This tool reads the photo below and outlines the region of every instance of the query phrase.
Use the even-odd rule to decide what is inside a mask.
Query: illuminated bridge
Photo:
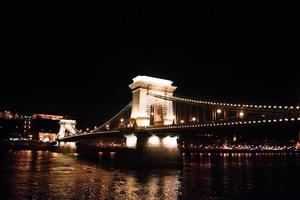
[[[255,104],[247,104],[232,102],[209,101],[200,99],[193,99],[174,96],[173,94],[176,89],[172,81],[145,76],[137,76],[129,86],[132,91],[132,101],[127,105],[118,113],[104,124],[90,131],[78,131],[75,127],[76,122],[72,120],[61,120],[60,124],[61,128],[57,140],[61,142],[76,142],[78,147],[87,144],[98,151],[108,149],[133,149],[142,148],[159,149],[180,147],[181,148],[193,147],[197,144],[197,147],[207,148],[208,140],[211,140],[215,147],[223,147],[229,144],[233,146],[240,140],[239,131],[245,128],[257,132],[257,128],[268,131],[268,127],[282,128],[293,127],[296,134],[291,140],[298,141],[298,135],[300,120],[300,110],[299,105],[277,105]],[[193,138],[185,141],[182,141],[186,138]],[[224,133],[224,137],[219,137]],[[256,148],[253,142],[253,148]]]

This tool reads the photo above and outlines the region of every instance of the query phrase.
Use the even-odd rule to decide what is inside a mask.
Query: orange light
[[[245,114],[243,111],[240,111],[238,115],[239,115],[240,118],[243,118]]]
[[[152,145],[159,145],[160,141],[158,136],[152,135],[154,136],[151,136],[148,140],[149,144]]]
[[[33,116],[31,117],[36,118],[46,119],[53,120],[59,120],[63,118],[63,116],[57,115],[42,114],[33,114]]]

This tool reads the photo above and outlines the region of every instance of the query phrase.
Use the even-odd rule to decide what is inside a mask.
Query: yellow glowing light
[[[154,112],[151,112],[151,116],[154,116]]]
[[[240,118],[243,118],[245,114],[243,111],[240,111],[238,115],[239,115]]]
[[[113,158],[114,156],[115,158],[116,152],[110,152],[110,156]]]
[[[154,135],[152,136],[148,139],[149,144],[154,145],[158,145],[160,142],[159,137]]]
[[[237,141],[237,137],[235,136],[233,136],[233,142],[236,142]]]
[[[223,111],[221,109],[217,109],[217,113],[219,114]]]
[[[185,121],[184,120],[180,120],[180,122],[182,125]]]
[[[146,127],[150,125],[149,120],[147,119],[138,119],[136,122],[138,127]]]
[[[126,137],[126,147],[132,147],[130,148],[135,147],[136,147],[137,141],[137,137],[133,134],[129,135],[124,136]]]
[[[120,122],[123,123],[124,121],[123,117],[122,119],[121,117]]]
[[[177,141],[178,137],[176,135],[175,137],[167,136],[168,137],[164,137],[162,141],[163,145],[170,148],[174,148],[177,147]]]
[[[196,117],[193,117],[192,120],[194,123],[196,121]]]
[[[70,149],[76,149],[76,145],[75,142],[60,142],[59,145],[60,147]]]

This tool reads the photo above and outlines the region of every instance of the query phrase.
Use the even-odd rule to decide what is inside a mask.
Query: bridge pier
[[[145,168],[155,166],[172,166],[176,167],[181,165],[182,161],[180,149],[178,147],[178,137],[164,134],[164,136],[155,135],[153,134],[140,133],[138,134],[132,134],[123,136],[119,136],[113,139],[102,138],[82,140],[76,143],[77,149],[77,153],[83,156],[96,156],[100,159],[103,158],[107,159],[107,156],[111,156],[111,160],[113,163],[141,167]],[[111,140],[115,142],[112,146]]]
[[[140,163],[152,164],[157,165],[177,165],[181,163],[181,153],[178,147],[178,137],[176,136],[164,136],[144,134],[145,135],[138,135],[137,140],[137,144],[136,149],[137,157]]]
[[[58,142],[57,149],[57,151],[65,153],[75,153],[76,151],[76,143],[74,142]]]

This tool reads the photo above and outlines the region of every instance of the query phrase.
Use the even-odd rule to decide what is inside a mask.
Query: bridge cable
[[[270,106],[264,105],[257,105],[239,104],[215,102],[210,101],[198,100],[191,99],[178,97],[172,96],[167,96],[150,93],[148,94],[150,95],[157,98],[170,101],[188,103],[186,104],[206,105],[212,105],[225,107],[230,108],[246,109],[257,110],[279,111],[283,112],[288,111],[296,112],[300,112],[300,107],[298,106],[274,106],[268,105]]]
[[[107,125],[115,119],[119,117],[119,116],[125,112],[130,108],[131,108],[132,104],[132,102],[131,102],[128,104],[120,111],[109,120],[99,127],[91,132],[91,133],[99,131],[101,129]]]

